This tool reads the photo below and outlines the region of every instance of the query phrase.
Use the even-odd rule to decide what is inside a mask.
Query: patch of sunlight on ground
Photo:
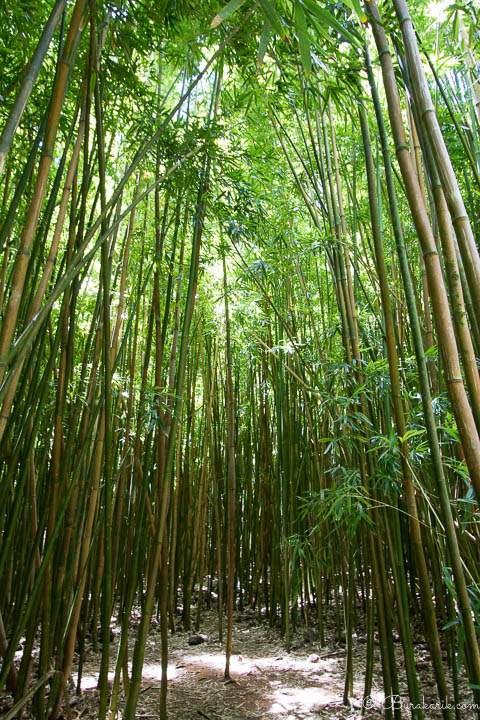
[[[99,672],[94,672],[96,673],[84,674],[82,675],[81,686],[81,691],[93,690],[97,687],[98,683],[99,676]],[[72,673],[72,679],[76,687],[78,680],[78,673]],[[113,681],[113,673],[109,673],[109,681]]]
[[[273,695],[273,702],[268,712],[272,714],[280,714],[286,711],[311,711],[331,703],[339,701],[338,695],[325,688],[319,687],[307,687],[303,688],[297,687],[281,687]]]
[[[314,664],[306,658],[297,658],[293,656],[285,655],[274,659],[270,657],[256,657],[254,658],[242,655],[232,655],[230,662],[230,670],[233,675],[237,674],[241,675],[257,671],[264,672],[275,669],[283,671],[290,671],[310,674],[331,670],[333,665],[339,663],[337,658],[330,658],[320,659]],[[223,671],[225,666],[225,658],[224,654],[203,653],[192,655],[182,657],[182,664],[193,665],[203,665],[216,670]]]
[[[160,663],[156,664],[145,664],[143,668],[142,677],[147,679],[156,681],[160,682],[162,674],[162,668]],[[169,664],[167,670],[167,678],[169,681],[178,678],[182,674],[180,669],[178,667]]]
[[[384,692],[380,690],[376,691],[372,690],[371,695],[371,699],[374,705],[374,707],[383,707],[385,702],[385,697]]]
[[[142,675],[144,679],[160,682],[162,672],[160,663],[156,664],[149,663],[145,663],[143,668]],[[94,673],[83,674],[81,682],[81,691],[89,691],[97,688],[99,676],[99,672],[92,672]],[[173,680],[180,676],[182,670],[173,665],[168,665],[167,676],[168,680]],[[110,671],[108,674],[108,679],[111,684],[114,678],[114,671]],[[72,678],[75,685],[77,684],[78,677],[78,673],[73,673]],[[131,662],[128,666],[130,674],[131,668]]]
[[[181,655],[181,664],[199,666],[206,666],[213,669],[224,670],[225,664],[225,656],[219,654],[201,653],[203,654]],[[233,672],[234,658],[233,656],[231,659],[231,668]]]

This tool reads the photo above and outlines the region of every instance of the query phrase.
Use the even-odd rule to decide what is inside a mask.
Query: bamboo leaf
[[[221,24],[221,23],[240,8],[244,4],[246,0],[232,0],[225,5],[213,19],[210,27],[214,28]]]
[[[459,622],[458,618],[456,618],[453,620],[448,622],[443,626],[442,630],[446,630],[454,626],[459,624]]]
[[[262,65],[268,44],[269,41],[272,35],[272,26],[269,19],[266,18],[263,26],[262,31],[260,38],[257,59],[257,63],[259,66]]]
[[[458,41],[460,29],[460,19],[458,10],[457,10],[454,15],[453,30],[453,36],[455,41]]]
[[[346,5],[355,13],[362,24],[367,24],[367,17],[359,1],[360,0],[344,0],[344,4]]]
[[[307,77],[311,74],[312,66],[310,41],[303,7],[301,3],[297,1],[295,5],[295,28],[298,40],[301,59],[303,68]]]
[[[322,27],[329,26],[338,32],[349,42],[359,47],[361,44],[361,37],[356,33],[354,34],[345,28],[335,17],[332,13],[318,6],[315,0],[304,0],[304,5],[319,21]]]
[[[402,443],[410,439],[411,438],[421,435],[425,432],[423,428],[419,430],[410,430],[406,432],[404,436],[399,436],[399,440],[401,444]]]
[[[263,11],[265,16],[270,22],[272,26],[281,37],[285,34],[285,29],[282,24],[280,17],[277,12],[273,4],[268,0],[259,0],[259,3]]]

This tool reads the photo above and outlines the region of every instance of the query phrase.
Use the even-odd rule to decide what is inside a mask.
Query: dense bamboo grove
[[[282,632],[287,649],[296,626],[314,626],[323,644],[327,611],[335,608],[336,636],[345,638],[344,703],[351,697],[355,661],[351,639],[359,626],[366,627],[365,700],[371,692],[375,636],[379,639],[385,697],[400,696],[394,634],[399,635],[413,718],[424,718],[413,646],[422,632],[444,718],[462,718],[458,702],[480,703],[480,531],[480,318],[480,95],[478,7],[459,2],[441,17],[437,4],[348,0],[342,5],[299,0],[210,2],[64,0],[36,3],[24,0],[1,7],[0,212],[0,456],[0,690],[12,695],[11,719],[30,707],[36,718],[58,718],[68,700],[68,682],[75,664],[80,688],[86,638],[101,651],[99,718],[135,718],[146,642],[152,617],[160,620],[163,670],[159,717],[166,718],[168,640],[182,611],[183,628],[200,629],[205,607],[218,610],[218,634],[226,648],[225,678],[229,679],[233,611],[248,605]],[[385,718],[401,718],[401,706],[386,701]],[[110,627],[120,625],[120,639],[113,655]],[[460,677],[467,677],[470,695],[461,694]]]

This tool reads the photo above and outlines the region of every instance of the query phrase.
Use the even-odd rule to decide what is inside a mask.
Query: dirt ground
[[[169,638],[168,707],[170,720],[253,720],[259,718],[275,720],[309,720],[330,719],[355,720],[361,717],[365,662],[365,637],[356,637],[354,649],[354,694],[349,707],[342,704],[345,648],[327,635],[325,647],[303,641],[303,627],[294,635],[291,651],[287,652],[279,631],[258,620],[258,615],[247,611],[235,613],[231,667],[232,683],[224,680],[224,647],[218,641],[217,619],[213,611],[204,614],[200,631],[206,641],[197,646],[189,646],[188,639],[192,633],[180,630]],[[153,625],[148,641],[143,672],[143,683],[136,714],[139,719],[158,718],[161,670],[161,648],[159,627]],[[96,687],[100,657],[90,649],[83,672],[81,697],[72,699],[71,718],[93,719],[97,717],[98,697]],[[435,689],[425,648],[419,644],[416,652],[423,702],[435,705]],[[380,670],[379,647],[375,646],[375,672],[371,706],[366,713],[367,718],[381,718],[383,697]],[[410,718],[405,679],[400,676],[401,695],[405,699],[403,717]],[[441,708],[425,707],[425,719],[442,718]],[[114,629],[111,659],[113,670],[118,635]],[[462,709],[461,717],[467,719],[477,716],[471,709]],[[398,665],[401,674],[403,666],[401,647],[397,642]],[[470,698],[466,689],[464,699],[468,703]],[[135,640],[132,634],[131,652]]]

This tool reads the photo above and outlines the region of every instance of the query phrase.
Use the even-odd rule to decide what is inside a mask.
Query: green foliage
[[[332,471],[336,479],[334,487],[328,488],[318,493],[311,493],[308,498],[301,500],[301,515],[305,517],[311,515],[318,524],[329,522],[330,530],[325,539],[331,540],[330,535],[340,530],[351,542],[359,527],[366,527],[373,531],[374,527],[370,512],[374,505],[365,488],[359,481],[358,471],[338,466]]]

